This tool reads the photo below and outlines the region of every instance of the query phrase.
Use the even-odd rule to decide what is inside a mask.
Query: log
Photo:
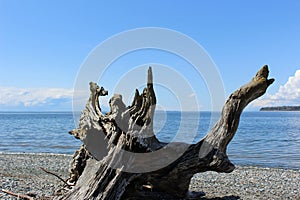
[[[120,94],[115,94],[110,100],[110,112],[103,114],[99,105],[99,96],[107,95],[107,91],[95,83],[90,83],[91,94],[85,109],[82,113],[78,128],[69,132],[84,143],[74,156],[70,171],[70,176],[69,180],[74,186],[71,190],[62,196],[57,197],[57,199],[101,199],[105,200],[132,199],[177,199],[188,198],[190,181],[193,175],[200,172],[211,171],[230,173],[236,168],[231,162],[226,154],[227,146],[234,136],[238,127],[240,116],[243,110],[250,102],[264,94],[269,86],[273,83],[274,79],[268,79],[269,69],[265,64],[257,73],[252,80],[231,94],[228,98],[222,110],[220,118],[204,138],[195,144],[177,143],[162,143],[156,137],[153,131],[153,118],[155,110],[156,98],[153,86],[153,78],[151,66],[148,71],[147,85],[141,94],[137,89],[131,106],[126,107]]]

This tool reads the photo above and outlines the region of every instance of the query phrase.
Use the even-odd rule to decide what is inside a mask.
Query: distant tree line
[[[259,110],[262,111],[300,111],[300,106],[279,106],[275,107],[263,107]]]

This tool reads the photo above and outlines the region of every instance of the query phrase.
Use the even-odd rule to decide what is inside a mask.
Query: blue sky
[[[270,69],[270,75],[276,79],[265,97],[253,103],[248,110],[258,110],[260,106],[279,105],[298,105],[300,96],[300,59],[300,1],[294,1],[162,1],[40,1],[27,1],[1,0],[0,8],[0,110],[71,110],[73,90],[77,75],[83,63],[94,48],[108,38],[121,32],[133,29],[147,27],[159,27],[175,30],[192,38],[204,48],[216,65],[223,80],[226,96],[251,79],[258,69],[264,64],[268,64]],[[119,58],[99,83],[110,90],[110,96],[102,101],[105,107],[105,101],[115,92],[125,92],[119,84],[122,77],[126,77],[126,72],[134,69],[143,68],[146,75],[146,66],[150,63],[158,64],[156,68],[158,72],[160,64],[173,68],[179,74],[184,73],[184,79],[195,89],[186,96],[197,97],[200,110],[211,110],[211,100],[205,82],[197,79],[187,63],[166,53],[148,50]],[[172,93],[165,87],[156,85],[159,108],[167,110],[179,110],[180,94]],[[154,81],[169,75],[165,74],[156,74],[154,69]],[[127,104],[132,94],[124,94],[128,99],[123,99]],[[183,110],[194,110],[196,107],[184,107]],[[123,73],[117,73],[121,67]],[[177,79],[173,78],[173,82],[177,83]],[[137,83],[138,88],[143,87]],[[86,86],[88,92],[88,80]],[[130,80],[133,86],[134,81]]]

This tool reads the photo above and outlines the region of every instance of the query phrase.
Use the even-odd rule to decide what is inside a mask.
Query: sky
[[[115,93],[122,93],[125,104],[129,105],[135,88],[142,90],[146,80],[147,68],[151,65],[153,70],[156,95],[158,100],[157,108],[164,110],[185,110],[189,111],[214,109],[214,98],[224,102],[223,97],[216,96],[211,89],[220,84],[224,89],[217,93],[225,97],[250,80],[263,65],[268,64],[271,76],[276,80],[264,96],[248,106],[247,110],[259,110],[261,106],[300,105],[300,2],[291,0],[283,1],[272,0],[260,1],[197,1],[156,0],[150,1],[129,0],[125,1],[32,1],[0,0],[0,111],[71,111],[77,99],[73,100],[73,95],[77,91],[81,99],[77,110],[82,109],[89,93],[89,81],[93,81],[109,90],[109,96],[101,99],[100,104],[107,109],[109,99]],[[123,54],[106,66],[100,66],[103,55],[98,55],[99,68],[105,69],[103,73],[85,74],[85,78],[79,83],[79,77],[83,74],[83,69],[99,46],[125,32],[148,27],[173,31],[186,36],[201,46],[206,55],[214,64],[217,71],[212,70],[216,86],[207,80],[207,75],[199,73],[189,61],[171,52],[155,49],[142,49]],[[149,34],[137,37],[143,39],[156,42],[154,36]],[[173,44],[177,49],[185,48],[186,44],[179,40]],[[105,49],[105,55],[116,50],[116,46],[110,46]],[[124,39],[124,45],[133,41]],[[80,83],[80,92],[76,86]],[[123,42],[116,45],[122,46]],[[218,102],[216,108],[220,107]]]

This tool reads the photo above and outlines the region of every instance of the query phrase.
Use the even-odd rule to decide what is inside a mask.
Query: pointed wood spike
[[[260,80],[262,79],[267,80],[267,86],[271,85],[275,80],[276,79],[270,78],[272,79],[268,79],[269,72],[268,67],[268,65],[264,65],[257,73],[255,77],[253,78],[256,80]]]
[[[137,100],[140,94],[139,93],[138,89],[135,90],[135,94],[134,101],[136,101]]]
[[[153,77],[152,72],[152,68],[153,67],[149,66],[148,73],[148,79],[147,84],[153,84]]]
[[[136,88],[135,93],[133,100],[131,104],[130,109],[131,115],[132,113],[132,112],[138,104],[138,102],[140,95],[138,89],[137,90]]]
[[[256,77],[260,77],[267,78],[269,74],[268,65],[265,65],[257,72]]]

